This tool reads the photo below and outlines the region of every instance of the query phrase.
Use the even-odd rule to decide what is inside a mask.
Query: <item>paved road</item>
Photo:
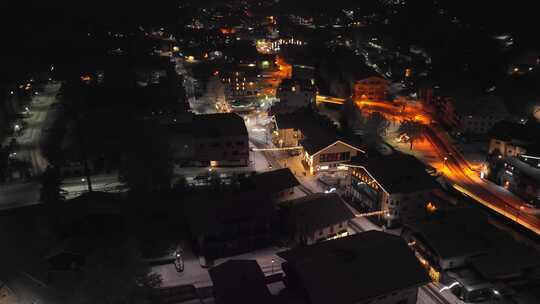
[[[445,175],[457,190],[493,211],[505,217],[540,235],[540,216],[532,214],[534,210],[528,208],[520,198],[507,191],[504,190],[479,178],[478,173],[472,170],[469,164],[458,150],[454,146],[448,134],[438,126],[431,123],[430,115],[426,113],[419,107],[410,107],[412,106],[399,107],[383,102],[360,102],[365,103],[364,110],[368,109],[379,111],[395,121],[400,121],[408,119],[413,119],[425,124],[424,134],[429,143],[431,152],[434,152],[438,158],[428,161],[430,165],[436,168],[440,168]]]
[[[17,151],[17,158],[28,161],[32,166],[34,175],[38,175],[46,169],[48,162],[43,155],[40,144],[42,137],[43,130],[47,123],[48,114],[52,104],[57,103],[56,95],[61,85],[57,83],[46,84],[43,92],[33,97],[30,106],[31,116],[25,120],[26,126],[21,135],[17,139],[20,147],[20,151]]]
[[[51,107],[56,101],[56,94],[61,84],[55,83],[46,85],[42,93],[33,97],[30,106],[31,116],[25,120],[26,126],[22,133],[17,138],[19,145],[19,149],[16,157],[31,164],[33,176],[36,176],[43,172],[48,164],[42,153],[40,142],[42,138],[42,133],[48,122],[47,117],[51,118],[48,114]],[[36,180],[28,183],[17,183],[5,185],[0,185],[0,210],[30,205],[39,203],[39,193],[40,185]]]
[[[459,151],[453,147],[445,137],[443,132],[435,128],[427,128],[426,133],[428,140],[443,160],[446,157],[443,170],[447,178],[455,184],[454,188],[490,209],[534,232],[540,235],[540,218],[538,215],[527,213],[527,207],[521,199],[510,193],[497,188],[478,177],[476,172],[472,171],[467,162],[461,155]]]

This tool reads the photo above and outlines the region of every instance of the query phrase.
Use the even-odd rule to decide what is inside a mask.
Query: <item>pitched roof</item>
[[[438,188],[438,185],[433,178],[426,171],[425,165],[412,155],[396,152],[390,155],[378,155],[369,157],[356,157],[351,160],[351,166],[363,166],[375,180],[390,194],[397,193],[409,193]]]
[[[313,113],[309,110],[301,109],[292,113],[281,113],[274,116],[278,129],[297,129],[301,130],[304,137],[300,142],[304,149],[311,155],[332,144],[339,140],[346,142],[338,132],[335,126],[330,121],[326,121],[324,117],[317,117],[317,114]]]
[[[227,304],[248,303],[259,303],[266,304],[271,302],[271,295],[266,284],[265,277],[258,263],[254,260],[228,260],[228,261],[210,269],[209,273],[213,283],[213,289],[216,297],[219,303]]]
[[[248,134],[243,118],[234,113],[217,113],[215,114],[194,115],[193,120],[193,124],[192,126],[194,134],[199,136],[210,137],[233,136],[247,136]]]
[[[492,226],[488,224],[485,216],[474,210],[468,209],[457,209],[449,212],[442,217],[435,220],[418,222],[405,224],[406,228],[411,230],[416,236],[421,238],[426,245],[437,254],[444,258],[463,256],[471,256],[488,252],[494,243],[501,242],[507,243],[503,235]]]
[[[298,186],[300,184],[289,168],[284,168],[257,174],[251,177],[251,179],[254,184],[257,191],[261,191],[266,193],[270,193],[274,194],[282,191],[288,189]]]
[[[515,157],[509,157],[506,159],[506,163],[516,168],[520,173],[521,174],[527,176],[532,179],[533,179],[538,182],[540,182],[540,168],[532,166],[526,162],[519,158]]]
[[[300,247],[277,254],[288,261],[284,269],[290,269],[299,279],[301,285],[305,290],[311,303],[315,304],[330,303],[342,304],[357,303],[396,291],[417,287],[426,284],[430,281],[429,277],[405,242],[400,237],[377,231],[370,231],[305,247]]]
[[[352,219],[354,215],[339,196],[335,193],[328,194],[320,193],[316,193],[295,200],[289,201],[291,204],[291,228],[297,232],[313,232],[319,229],[327,227]]]
[[[225,226],[238,220],[249,218],[267,218],[273,215],[274,211],[274,206],[269,197],[262,196],[257,192],[252,191],[248,192],[224,194],[218,193],[206,193],[192,199],[185,203],[185,213],[187,217],[191,233],[197,236],[214,233],[222,232]]]

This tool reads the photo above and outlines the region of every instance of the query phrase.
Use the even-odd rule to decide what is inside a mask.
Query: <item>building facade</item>
[[[536,156],[523,154],[517,157],[508,157],[504,163],[504,168],[502,168],[498,175],[498,181],[502,186],[524,199],[529,208],[540,209],[540,155]]]
[[[354,146],[339,140],[338,140],[323,148],[317,148],[317,146],[311,144],[309,139],[302,140],[300,144],[304,147],[303,160],[309,169],[310,173],[313,174],[324,171],[347,170],[347,167],[343,166],[344,163],[347,163],[353,158],[364,154],[364,151]]]
[[[318,242],[340,238],[348,235],[349,221],[355,216],[336,193],[316,193],[300,198],[281,203],[282,213],[288,215],[286,219],[287,222],[285,226],[289,229],[288,233],[290,238],[295,244],[306,245],[310,245]]]
[[[355,82],[354,87],[354,96],[356,100],[371,101],[385,101],[388,97],[388,93],[389,83],[385,78],[374,76],[372,76]]]
[[[287,79],[282,82],[279,87],[277,92],[277,96],[280,100],[279,105],[280,108],[285,108],[290,111],[296,110],[300,108],[312,106],[315,103],[316,91],[314,87],[309,80],[295,80]]]
[[[417,303],[418,288],[430,282],[428,276],[404,241],[397,236],[377,231],[368,231],[329,241],[321,242],[308,246],[301,246],[277,254],[287,262],[282,263],[282,268],[285,274],[284,282],[287,288],[301,296],[305,303],[312,304],[336,303],[343,304],[413,304]],[[392,271],[391,275],[384,275],[385,268]],[[364,279],[369,276],[369,280]]]
[[[247,166],[249,163],[249,143],[247,129],[243,118],[236,114],[232,113],[220,113],[218,114],[194,115],[190,121],[172,126],[171,144],[173,151],[174,158],[177,164],[185,166],[210,166],[214,167],[229,166]]]
[[[231,98],[254,97],[260,93],[261,89],[261,85],[260,78],[258,78],[256,70],[248,71],[239,70],[237,71],[233,71],[224,75],[223,75],[221,79],[225,86],[225,94]]]
[[[363,160],[353,160],[350,165],[350,183],[349,194],[355,203],[368,212],[381,212],[378,216],[380,223],[387,227],[394,227],[404,223],[414,221],[425,217],[430,208],[429,204],[432,191],[437,188],[437,184],[427,172],[424,166],[414,156],[404,155],[393,155],[389,156],[367,157]]]

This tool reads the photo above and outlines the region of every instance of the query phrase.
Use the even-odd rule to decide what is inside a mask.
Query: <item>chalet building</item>
[[[313,174],[324,171],[347,170],[342,164],[349,162],[354,157],[364,154],[364,151],[349,141],[342,138],[336,130],[334,125],[317,114],[313,113],[308,109],[302,109],[292,113],[278,114],[274,115],[274,123],[273,140],[277,147],[299,147],[302,161],[307,171]]]
[[[356,81],[354,85],[354,96],[356,100],[371,101],[384,101],[388,99],[389,82],[385,79],[379,76],[371,76],[366,78]]]
[[[250,181],[254,187],[255,190],[264,195],[267,195],[277,201],[290,199],[294,196],[296,187],[301,185],[289,168],[282,168],[257,174],[250,177]]]
[[[285,216],[286,226],[290,237],[294,243],[304,245],[310,245],[322,241],[343,237],[348,235],[349,220],[354,219],[354,215],[339,196],[335,193],[326,194],[322,193],[316,193],[295,200],[287,201],[282,203],[282,212]]]
[[[429,200],[431,192],[439,186],[427,172],[425,165],[413,156],[399,153],[386,156],[375,156],[353,159],[349,165],[351,174],[349,193],[355,204],[368,211],[387,211],[378,217],[382,224],[388,227],[394,227],[402,223],[416,220],[424,217],[431,207]]]
[[[341,140],[328,139],[313,137],[308,137],[299,142],[304,149],[304,153],[302,155],[303,162],[307,165],[311,174],[324,171],[347,170],[347,167],[343,166],[343,164],[347,163],[354,157],[362,155],[364,151],[356,147]]]
[[[506,121],[502,121],[495,124],[489,133],[489,142],[488,153],[491,155],[500,155],[501,158],[514,157],[527,153],[528,148],[533,145],[536,136],[538,136],[538,129],[518,123]]]
[[[282,265],[285,275],[284,282],[288,289],[299,294],[307,304],[325,304],[329,303],[340,304],[417,304],[418,288],[430,282],[428,275],[407,245],[400,237],[377,231],[369,231],[333,240],[322,242],[313,245],[296,248],[277,254],[286,261]]]

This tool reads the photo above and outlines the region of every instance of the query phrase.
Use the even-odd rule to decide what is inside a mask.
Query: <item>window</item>
[[[342,152],[340,155],[340,160],[349,160],[350,158],[350,152]]]
[[[327,153],[325,154],[321,154],[319,159],[321,163],[322,162],[331,162],[338,161],[340,155],[337,153]]]

